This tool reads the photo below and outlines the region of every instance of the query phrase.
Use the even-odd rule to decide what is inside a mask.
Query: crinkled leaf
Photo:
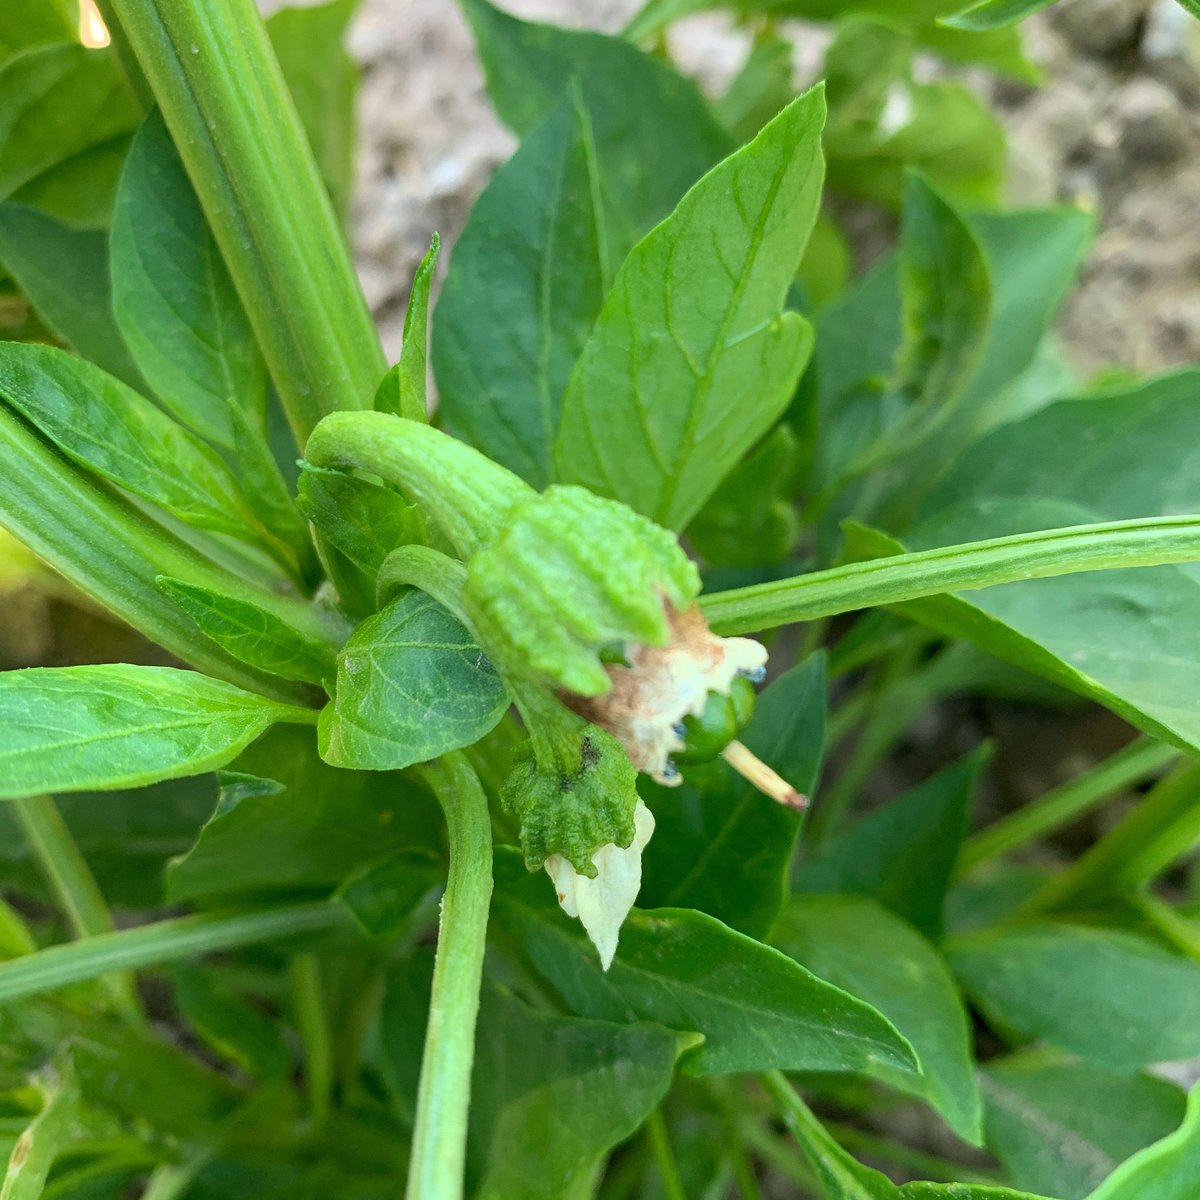
[[[103,665],[60,668],[34,668],[0,673],[0,797],[6,798],[50,792],[125,788],[208,771],[226,763],[276,721],[309,723],[312,712],[272,701],[196,672],[163,667]]]
[[[1084,1200],[1123,1160],[1173,1131],[1183,1118],[1187,1099],[1179,1087],[1165,1080],[1142,1074],[1117,1074],[1080,1062],[1046,1061],[1045,1056],[1026,1056],[990,1063],[980,1076],[986,1108],[987,1147],[1000,1159],[1014,1185],[1071,1200]]]
[[[789,403],[813,340],[811,328],[799,315],[781,311],[816,216],[823,170],[819,138],[825,110],[820,90],[799,97],[747,146],[717,166],[686,195],[672,215],[638,244],[623,265],[568,385],[554,458],[558,476],[621,500],[670,528],[685,526],[741,455],[768,430]]]
[[[144,382],[115,321],[110,295],[108,239],[103,231],[72,229],[36,209],[9,202],[0,205],[0,260],[46,325],[60,339],[84,357],[136,389],[144,387]]]
[[[322,757],[335,766],[372,770],[396,770],[476,742],[498,722],[509,705],[507,688],[462,624],[428,595],[414,589],[359,625],[339,654],[335,696],[320,718],[319,735]]]
[[[261,422],[267,394],[267,374],[251,326],[163,119],[155,110],[146,118],[133,141],[117,195],[111,237],[113,303],[118,324],[142,372],[166,409],[197,433],[227,448],[234,444],[234,428],[229,409],[235,404]]]
[[[440,237],[435,233],[430,248],[417,268],[411,287],[403,330],[401,354],[398,363],[387,372],[376,393],[374,408],[414,420],[428,421],[427,376],[429,309],[430,289],[440,253]],[[456,264],[463,255],[463,235],[459,236],[456,246]],[[480,344],[477,337],[472,343],[470,353],[477,356],[480,352]],[[480,315],[476,333],[487,332],[487,324]],[[447,394],[444,387],[439,398],[443,409],[447,403]],[[505,314],[505,319],[512,323],[512,311]],[[444,326],[449,314],[441,322]],[[472,214],[478,211],[478,203]]]
[[[1117,1070],[1133,1070],[1149,1064],[1200,1055],[1200,964],[1179,957],[1145,937],[1117,930],[1048,923],[966,936],[948,948],[949,960],[971,996],[999,1027],[1051,1043],[1095,1064]]]
[[[166,875],[169,902],[228,903],[235,898],[292,895],[300,888],[326,893],[356,871],[399,849],[440,853],[441,820],[434,800],[398,776],[336,770],[320,762],[311,731],[278,727],[235,761],[237,770],[268,783],[266,788],[241,785],[223,790],[221,801],[189,853],[171,864]]]
[[[671,1084],[676,1058],[697,1039],[647,1022],[608,1023],[536,1011],[508,992],[492,986],[485,991],[479,1017],[468,1165],[478,1182],[473,1193],[479,1200],[558,1200],[591,1192],[607,1152],[632,1135],[662,1098]]]
[[[751,937],[765,937],[779,913],[788,889],[787,879],[802,816],[765,797],[722,763],[705,769],[687,768],[684,785],[668,790],[643,780],[640,789],[655,813],[657,831],[644,852],[641,903],[647,907],[694,907]],[[812,794],[821,768],[825,738],[826,690],[824,655],[815,655],[771,684],[759,698],[753,719],[741,737],[747,746],[804,794]]]
[[[822,981],[778,951],[734,931],[702,913],[685,909],[634,910],[623,926],[616,958],[606,974],[577,925],[556,909],[548,881],[540,876],[527,876],[518,857],[505,853],[497,856],[497,901],[535,966],[580,1015],[611,1021],[650,1020],[677,1030],[703,1033],[706,1042],[685,1061],[685,1070],[701,1075],[778,1068],[800,1070],[856,1070],[885,1061],[900,1070],[916,1069],[912,1048],[887,1020],[869,1005]]]
[[[202,632],[241,661],[286,679],[322,684],[333,679],[337,646],[335,629],[332,622],[323,637],[319,619],[313,622],[313,628],[303,630],[286,622],[280,617],[249,602],[215,592],[201,586],[163,576],[158,579],[159,586],[192,617]]]
[[[251,515],[235,479],[218,454],[140,395],[88,362],[48,346],[0,343],[0,399],[9,404],[76,462],[195,525],[245,537]]]
[[[889,1084],[928,1099],[960,1136],[978,1145],[982,1136],[980,1093],[975,1080],[967,1015],[947,965],[930,943],[908,924],[871,900],[855,896],[795,896],[773,934],[772,942],[819,977],[872,1004],[889,1019],[914,1048],[922,1071],[920,1076],[885,1065],[874,1066],[872,1073]]]
[[[966,826],[974,783],[986,757],[985,750],[970,755],[831,838],[814,856],[805,860],[794,885],[803,892],[850,893],[873,897],[935,941],[941,934],[945,896]]]

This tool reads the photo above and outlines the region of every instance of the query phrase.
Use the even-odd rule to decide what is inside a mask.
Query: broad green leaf
[[[314,607],[312,627],[301,629],[284,621],[281,617],[247,601],[220,594],[200,586],[164,576],[158,579],[159,586],[192,617],[201,631],[241,661],[286,679],[323,684],[333,679],[338,641],[336,623],[331,619],[325,629]]]
[[[70,1150],[83,1131],[81,1123],[79,1087],[66,1061],[60,1058],[57,1066],[48,1066],[32,1083],[41,1104],[41,1109],[25,1128],[12,1151],[3,1177],[0,1181],[0,1200],[37,1200],[43,1193],[47,1178],[56,1161]]]
[[[959,1136],[978,1145],[982,1137],[980,1094],[975,1080],[967,1015],[948,968],[934,948],[908,924],[871,900],[854,896],[794,896],[772,937],[773,943],[819,977],[868,1002],[885,1015],[912,1045],[923,1073],[919,1076],[880,1064],[871,1072],[886,1083],[925,1098],[941,1113]]]
[[[216,453],[137,393],[83,359],[46,346],[0,343],[0,399],[11,406],[76,462],[195,525],[245,538],[250,512],[233,475]]]
[[[404,851],[371,864],[353,875],[338,889],[337,897],[350,911],[366,932],[375,937],[394,937],[400,934],[422,898],[445,879],[441,862],[430,855]]]
[[[1196,1182],[1200,1174],[1200,1087],[1191,1092],[1186,1119],[1179,1129],[1159,1142],[1143,1150],[1120,1166],[1087,1200],[1189,1200],[1195,1194]]]
[[[940,23],[949,28],[971,32],[985,31],[1011,25],[1040,10],[1050,6],[1055,0],[984,0],[943,18]]]
[[[812,329],[799,315],[781,311],[816,216],[823,170],[818,141],[825,108],[820,90],[799,97],[748,145],[715,168],[685,196],[672,215],[637,245],[623,265],[568,385],[554,458],[559,477],[621,500],[670,528],[681,528],[697,512],[728,470],[767,431],[789,403],[812,344]]]
[[[216,779],[211,773],[130,790],[72,793],[57,797],[55,802],[89,868],[110,906],[122,908],[153,907],[163,903],[163,872],[169,858],[186,852],[212,811],[217,798]],[[0,804],[0,868],[6,887],[53,905],[54,900],[39,863],[21,829],[11,806]]]
[[[434,323],[433,353],[441,406],[452,428],[538,489],[550,483],[552,451],[567,382],[603,303],[610,282],[606,226],[599,190],[599,169],[589,115],[578,95],[570,93],[543,124],[530,133],[512,158],[499,169],[477,201],[456,247]]]
[[[640,902],[647,907],[694,907],[752,937],[766,937],[787,894],[787,876],[801,822],[800,815],[764,797],[722,763],[707,769],[688,769],[683,786],[666,790],[643,780],[640,789],[655,813],[657,831],[644,852]],[[823,655],[816,655],[773,682],[758,700],[754,718],[742,736],[744,742],[802,793],[811,795],[820,772],[825,742],[826,687]]]
[[[502,119],[522,138],[548,119],[570,90],[577,89],[590,120],[597,167],[600,209],[604,214],[609,276],[614,275],[630,248],[674,208],[681,195],[734,146],[695,86],[658,58],[642,52],[624,40],[595,33],[520,21],[498,10],[485,0],[460,0],[473,28],[487,77],[488,94]]]
[[[71,169],[78,158],[130,133],[139,119],[131,93],[118,73],[110,50],[89,50],[77,44],[55,44],[24,51],[0,66],[0,199],[23,199],[22,190],[34,185],[46,186],[51,172]]]
[[[143,380],[116,323],[111,303],[107,236],[101,231],[72,229],[35,209],[9,202],[0,205],[0,260],[49,329],[80,355],[136,389],[144,387]]]
[[[424,1031],[428,1020],[433,970],[433,953],[429,948],[419,947],[413,955],[390,962],[387,972],[385,990],[380,1012],[379,1030],[382,1052],[382,1067],[393,1109],[402,1125],[411,1130],[415,1120],[421,1060],[424,1052]]]
[[[364,621],[354,632],[339,655],[335,696],[323,712],[318,730],[322,757],[332,765],[370,770],[397,770],[476,742],[500,720],[510,703],[505,685],[462,624],[428,595],[414,589],[390,603],[385,609]]]
[[[441,820],[436,804],[426,793],[394,775],[342,771],[327,766],[318,758],[312,731],[279,726],[235,761],[234,769],[275,783],[275,787],[224,789],[220,803],[189,853],[171,864],[166,875],[169,902],[227,903],[234,898],[295,894],[298,888],[325,894],[356,871],[399,849],[440,853]]]
[[[49,792],[124,788],[208,771],[228,762],[276,721],[312,723],[314,712],[266,699],[198,673],[163,667],[104,665],[60,668],[33,668],[0,673],[0,799]]]
[[[68,16],[69,4],[44,0],[9,0],[0,11],[0,62],[22,50],[35,46],[69,41],[76,37],[77,32]]]
[[[915,1070],[911,1047],[884,1017],[865,1003],[818,979],[782,953],[737,933],[705,914],[685,909],[635,910],[625,922],[616,958],[607,974],[601,968],[594,950],[570,920],[553,906],[553,893],[541,873],[529,878],[515,852],[497,855],[497,903],[534,965],[580,1015],[611,1021],[650,1020],[676,1030],[703,1033],[705,1043],[685,1060],[685,1071],[703,1075],[778,1068],[797,1070],[858,1070],[885,1061],[900,1070]]]
[[[220,982],[213,971],[191,964],[176,964],[171,971],[174,999],[184,1019],[204,1042],[221,1057],[234,1063],[253,1077],[263,1081],[276,1081],[288,1078],[294,1067],[293,1056],[288,1047],[283,1026],[248,1000]]]
[[[1193,1057],[1200,1053],[1200,964],[1178,957],[1147,938],[1117,930],[1049,923],[965,936],[948,948],[950,961],[970,995],[999,1027],[1046,1041],[1101,1067],[1129,1071],[1154,1063]]]
[[[347,28],[359,0],[333,0],[329,3],[282,8],[265,22],[271,44],[299,114],[324,181],[339,211],[346,211],[353,187],[356,138],[356,96],[359,75],[357,66],[343,45]]]
[[[435,233],[429,250],[419,265],[412,282],[404,324],[400,359],[384,378],[375,396],[374,408],[418,421],[428,422],[427,379],[429,308],[430,289],[440,254],[440,237]],[[461,234],[456,246],[456,263],[463,250]],[[439,398],[443,407],[447,404],[444,390]],[[472,353],[479,353],[479,344],[477,340],[472,347]],[[505,317],[511,320],[511,312]]]
[[[804,861],[794,886],[806,893],[849,893],[873,897],[936,942],[942,930],[944,900],[966,826],[974,784],[987,754],[983,750],[967,757],[831,838],[814,856]]]
[[[485,990],[478,1023],[468,1168],[478,1181],[473,1194],[479,1200],[564,1200],[591,1195],[607,1153],[639,1128],[669,1089],[677,1057],[697,1039],[645,1022],[615,1024],[536,1011],[508,992],[492,986]]]
[[[133,142],[118,189],[111,235],[112,292],[117,322],[146,380],[171,414],[198,434],[228,449],[235,443],[230,407],[239,406],[254,423],[261,423],[267,394],[267,373],[248,320],[163,119],[156,110],[145,119]]]
[[[1178,1086],[1150,1075],[1113,1073],[1079,1062],[1046,1061],[1044,1056],[1024,1056],[988,1064],[980,1079],[986,1106],[987,1147],[1000,1159],[1014,1185],[1071,1200],[1084,1200],[1123,1160],[1173,1131],[1182,1120],[1187,1098]]]

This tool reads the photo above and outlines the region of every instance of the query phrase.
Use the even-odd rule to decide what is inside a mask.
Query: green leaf
[[[10,0],[0,12],[0,62],[22,50],[39,45],[69,41],[76,37],[77,32],[68,17],[69,5],[45,0]]]
[[[137,393],[88,362],[48,346],[0,343],[0,396],[76,462],[195,525],[246,538],[250,512],[233,475],[216,453]]]
[[[247,601],[218,593],[198,585],[163,576],[158,579],[159,586],[191,616],[203,633],[238,659],[262,670],[286,679],[323,684],[333,679],[338,640],[334,621],[323,622],[317,609],[311,609],[314,618],[309,627],[302,629]]]
[[[356,96],[359,78],[358,68],[344,46],[346,30],[359,0],[333,0],[325,4],[288,7],[275,12],[266,22],[268,35],[326,186],[339,212],[346,212],[353,187],[356,140]]]
[[[561,478],[620,499],[669,528],[683,527],[746,450],[764,434],[788,405],[811,347],[812,329],[799,315],[780,312],[817,213],[822,175],[819,138],[825,110],[819,89],[800,97],[745,147],[714,169],[682,200],[671,217],[638,244],[623,265],[568,385],[555,454],[555,467]]]
[[[567,382],[602,305],[610,282],[605,215],[600,206],[599,169],[589,115],[578,95],[570,93],[497,172],[475,204],[455,250],[434,325],[433,355],[441,404],[451,428],[539,489],[550,483],[552,451]]]
[[[378,411],[390,412],[409,419],[427,422],[429,418],[426,390],[427,385],[428,312],[431,283],[436,270],[441,246],[440,237],[435,233],[430,248],[419,265],[412,282],[403,330],[400,360],[385,376],[376,393],[374,407]],[[462,252],[462,234],[456,246],[456,263]],[[472,353],[479,354],[480,348],[477,340],[472,347]],[[446,397],[444,390],[439,400],[445,407]],[[486,327],[481,318],[480,327],[486,333]]]
[[[228,449],[235,443],[230,408],[238,405],[256,425],[262,422],[267,395],[267,375],[250,324],[161,115],[156,110],[146,118],[133,141],[117,193],[111,238],[113,304],[118,324],[146,380],[171,414],[202,436]]]
[[[876,899],[935,941],[940,937],[946,893],[966,827],[973,786],[986,757],[986,749],[970,755],[831,838],[815,856],[804,862],[794,885],[803,892],[858,894]]]
[[[49,329],[82,356],[134,388],[142,388],[145,384],[116,324],[110,294],[108,244],[105,232],[71,229],[38,210],[9,202],[0,205],[0,260]]]
[[[643,780],[640,789],[656,815],[656,833],[644,851],[641,902],[645,907],[693,907],[752,937],[765,937],[782,907],[787,891],[787,877],[801,823],[801,815],[761,795],[723,763],[706,769],[688,769],[683,786],[666,790]],[[819,775],[825,744],[826,687],[824,655],[815,655],[774,681],[759,698],[752,721],[741,737],[745,744],[801,792],[811,795]]]
[[[1176,956],[1145,937],[1115,930],[1051,923],[965,936],[947,949],[951,963],[971,996],[998,1026],[1049,1042],[1102,1067],[1128,1071],[1150,1064],[1200,1055],[1200,965]]]
[[[1183,1119],[1186,1099],[1179,1087],[1163,1079],[1141,1074],[1117,1074],[1079,1062],[1045,1061],[1045,1056],[1023,1056],[988,1064],[980,1080],[986,1104],[987,1146],[1003,1162],[1009,1178],[1017,1186],[1070,1200],[1083,1200],[1126,1158],[1173,1131]]]
[[[974,1073],[967,1016],[949,970],[936,950],[912,927],[872,901],[855,896],[795,896],[771,939],[779,948],[821,978],[876,1007],[914,1047],[922,1074],[918,1076],[880,1064],[871,1073],[889,1084],[927,1099],[945,1118],[958,1135],[978,1145],[982,1137],[980,1096]]]
[[[316,716],[312,711],[274,702],[198,673],[163,667],[116,665],[25,669],[0,673],[0,760],[6,766],[0,784],[0,797],[9,798],[46,792],[116,789],[202,773],[230,761],[238,752],[277,721],[311,723]]]
[[[671,1083],[676,1059],[696,1039],[644,1022],[614,1024],[535,1011],[507,991],[494,987],[485,989],[478,1025],[468,1169],[479,1180],[472,1194],[479,1200],[555,1200],[591,1194],[607,1152],[631,1136],[663,1097]]]
[[[413,589],[364,622],[354,632],[339,655],[334,699],[323,712],[318,730],[322,757],[332,765],[371,770],[396,770],[474,743],[498,723],[510,704],[506,686],[461,623],[429,596]]]
[[[734,147],[695,85],[656,57],[645,54],[622,39],[591,32],[523,22],[500,11],[485,0],[461,0],[472,26],[487,78],[488,93],[501,118],[523,139],[549,118],[568,93],[576,89],[589,116],[595,151],[600,209],[604,215],[609,277],[615,274],[630,248],[654,225],[669,214],[685,191]]]
[[[337,897],[350,911],[365,931],[374,937],[396,937],[401,933],[423,897],[445,880],[441,862],[429,855],[404,851],[369,865],[351,876],[338,890]]]
[[[289,1077],[294,1067],[293,1056],[287,1045],[282,1026],[251,1002],[220,982],[213,971],[202,967],[178,964],[171,971],[174,998],[184,1019],[208,1046],[224,1059],[231,1061],[255,1078],[264,1081],[279,1081]]]
[[[82,1132],[79,1108],[80,1100],[78,1085],[66,1061],[60,1059],[58,1067],[47,1067],[32,1083],[41,1104],[40,1110],[22,1132],[12,1152],[0,1186],[0,1200],[37,1200],[43,1193],[47,1178],[57,1159],[69,1151]]]
[[[791,41],[772,32],[756,39],[740,70],[714,106],[716,115],[742,141],[750,140],[793,99],[795,94],[793,57],[795,48]]]
[[[941,19],[940,24],[953,29],[975,32],[1000,28],[1017,23],[1026,17],[1051,5],[1055,0],[983,0]]]
[[[75,43],[39,46],[17,55],[0,66],[0,199],[23,199],[21,190],[35,183],[45,187],[52,171],[70,170],[82,156],[130,133],[139,119],[131,94],[116,69],[111,50],[89,50]]]
[[[172,903],[188,901],[210,904],[227,903],[233,898],[292,895],[300,888],[325,894],[355,872],[400,849],[440,855],[441,819],[436,805],[428,795],[397,776],[335,770],[318,758],[314,737],[308,729],[278,727],[236,759],[234,769],[273,783],[269,789],[227,789],[191,851],[171,864],[167,873],[167,898]]]
[[[1087,1200],[1191,1200],[1200,1170],[1200,1088],[1192,1090],[1185,1122],[1176,1132],[1142,1151],[1121,1165],[1106,1182],[1091,1195]]]
[[[779,1068],[797,1070],[857,1070],[885,1061],[900,1070],[915,1070],[912,1048],[885,1018],[867,1004],[818,979],[782,953],[735,932],[704,913],[681,909],[635,910],[625,922],[617,955],[608,973],[602,971],[594,950],[576,931],[577,926],[555,908],[551,888],[540,874],[529,878],[515,855],[497,854],[498,903],[535,966],[580,1015],[609,1021],[650,1020],[677,1030],[703,1033],[706,1042],[685,1060],[685,1071],[701,1075]]]

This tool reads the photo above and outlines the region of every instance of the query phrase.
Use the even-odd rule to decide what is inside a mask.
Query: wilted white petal
[[[545,860],[544,866],[555,886],[560,905],[567,914],[580,920],[599,954],[603,969],[607,971],[615,955],[621,926],[635,902],[640,889],[642,852],[656,827],[652,813],[639,798],[635,808],[635,837],[626,849],[610,844],[603,846],[591,856],[598,873],[594,879],[579,875],[569,861],[559,855],[552,855]]]

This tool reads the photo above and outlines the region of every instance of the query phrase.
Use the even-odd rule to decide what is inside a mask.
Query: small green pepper
[[[672,758],[676,763],[693,764],[712,761],[736,738],[749,721],[754,709],[755,691],[751,678],[739,674],[732,682],[728,694],[710,690],[703,712],[697,716],[686,716],[677,730],[685,743],[684,748],[673,753]]]

